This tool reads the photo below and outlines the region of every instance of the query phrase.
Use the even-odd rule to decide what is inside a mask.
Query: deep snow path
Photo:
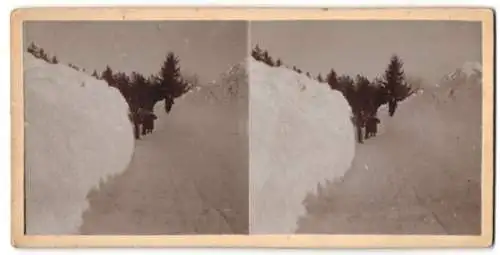
[[[467,156],[455,154],[446,155],[443,151],[437,151],[431,146],[418,148],[404,143],[406,134],[386,133],[358,145],[352,167],[341,180],[324,186],[319,195],[310,195],[305,200],[308,214],[299,221],[298,233],[372,234],[433,234],[476,235],[480,233],[481,208],[480,173],[480,154]]]
[[[248,185],[247,156],[245,134],[237,132],[237,118],[230,109],[222,107],[218,109],[218,116],[207,114],[208,108],[189,103],[176,106],[170,115],[164,116],[156,130],[150,135],[137,142],[135,153],[128,170],[122,175],[118,176],[102,186],[100,190],[89,194],[90,208],[84,215],[84,222],[80,232],[86,234],[184,234],[237,233],[242,234],[248,232]]]

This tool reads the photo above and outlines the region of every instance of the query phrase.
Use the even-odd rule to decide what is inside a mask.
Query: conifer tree
[[[174,102],[174,99],[180,96],[187,91],[186,83],[182,83],[179,63],[179,59],[173,52],[169,52],[166,57],[158,76],[161,90],[164,98],[165,98],[165,108],[166,112],[169,112]]]
[[[262,61],[266,64],[270,66],[274,66],[274,62],[272,58],[269,54],[267,50],[265,50],[262,56]]]
[[[324,80],[321,74],[318,74],[317,78],[316,78],[318,82],[323,83],[324,81]]]
[[[100,75],[98,75],[96,70],[94,68],[93,74],[92,72],[92,76],[96,78],[97,79],[101,78],[98,76]]]
[[[33,42],[31,42],[27,49],[27,51],[33,55],[33,56],[37,56],[35,55],[37,54],[39,49],[37,45]]]
[[[101,77],[103,80],[107,82],[109,86],[114,86],[115,84],[114,80],[113,73],[112,69],[108,66],[106,66],[106,69],[102,72]]]
[[[252,49],[252,53],[251,54],[254,59],[258,61],[261,61],[262,59],[263,53],[258,44]]]
[[[38,58],[39,58],[47,62],[49,62],[49,59],[47,54],[44,50],[43,48],[39,48],[38,54]]]
[[[282,66],[283,63],[282,63],[281,59],[277,59],[275,66],[279,67]]]
[[[387,96],[389,107],[389,115],[392,116],[394,115],[397,107],[398,102],[406,98],[405,94],[409,92],[404,81],[404,76],[403,63],[397,55],[393,55],[387,68],[384,75],[384,91]]]
[[[332,69],[331,69],[326,78],[326,82],[328,83],[331,89],[340,90],[340,89],[336,72]]]
[[[53,56],[50,62],[50,63],[54,64],[58,64],[59,62],[56,56]]]

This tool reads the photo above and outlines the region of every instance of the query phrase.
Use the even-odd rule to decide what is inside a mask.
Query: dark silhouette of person
[[[143,132],[146,134],[152,133],[152,132],[154,128],[154,122],[157,118],[157,116],[152,112],[147,112],[144,117]]]
[[[141,120],[140,122],[140,117],[137,111],[134,111],[130,113],[129,116],[134,126],[134,135],[135,139],[140,139],[140,126]]]
[[[141,120],[142,118],[142,123],[141,121],[142,127],[142,134],[144,137],[147,133],[148,123],[147,124],[148,119],[146,114],[145,116],[143,113]]]
[[[138,108],[135,114],[136,116],[136,124],[138,129],[142,129],[141,135],[146,135],[145,124],[146,115],[146,111],[142,108]]]
[[[375,116],[371,116],[367,119],[366,124],[365,140],[366,139],[367,139],[376,135],[377,133],[377,126],[380,122],[380,120]]]
[[[354,120],[356,128],[357,137],[358,141],[358,143],[363,143],[363,139],[362,130],[365,124],[364,123],[363,117],[361,112],[359,112],[355,114]]]
[[[379,119],[375,116],[373,116],[373,122],[372,133],[374,137],[377,134],[378,130],[378,124],[380,124],[380,119]]]
[[[372,121],[370,117],[368,117],[365,122],[365,134],[364,139],[366,140],[371,136],[372,128]]]
[[[151,116],[150,119],[151,117],[150,126],[150,130],[149,134],[150,133],[154,130],[154,121],[157,120],[157,117],[152,111],[150,115]]]
[[[151,129],[151,118],[149,114],[147,115],[145,115],[144,120],[143,127],[143,131],[145,134],[149,134]]]

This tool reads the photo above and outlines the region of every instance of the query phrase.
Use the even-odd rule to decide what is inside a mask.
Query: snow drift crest
[[[206,101],[212,102],[219,101],[219,103],[245,99],[247,98],[248,82],[247,65],[244,61],[243,63],[239,63],[229,68],[226,72],[221,74],[219,78],[207,85],[197,87],[191,92],[186,94],[185,97],[189,97],[195,94],[203,95]]]
[[[63,65],[47,63],[26,53],[24,59],[25,116],[26,152],[26,230],[28,234],[77,234],[82,220],[82,214],[88,206],[86,199],[88,192],[109,176],[124,171],[129,163],[133,152],[134,142],[131,124],[128,118],[128,106],[118,90],[109,86],[103,81],[96,80],[88,75]]]
[[[330,89],[327,84],[320,83],[283,67],[271,67],[251,59],[249,66],[250,80],[250,227],[250,233],[294,233],[298,219],[305,211],[302,202],[308,193],[314,193],[318,183],[340,177],[348,170],[354,156],[355,142],[350,106],[341,93]]]
[[[482,78],[482,64],[475,62],[465,62],[462,66],[454,71],[443,77],[439,85],[444,86],[452,84],[462,83],[473,84],[480,83]]]
[[[468,72],[462,68],[458,68],[459,71],[446,75],[447,79],[437,86],[425,88],[422,94],[415,95],[411,100],[406,100],[398,107],[398,111],[393,118],[387,116],[385,108],[380,107],[379,112],[382,120],[381,131],[384,135],[379,138],[406,141],[404,146],[418,150],[423,147],[436,149],[441,152],[440,156],[449,158],[449,162],[456,162],[456,158],[462,158],[462,163],[469,162],[472,170],[480,160],[480,155],[478,151],[481,146],[481,128],[482,116],[481,112],[482,92],[481,79],[476,79],[480,71],[474,68],[474,72]],[[479,66],[466,64],[462,67]],[[385,137],[386,132],[390,137]]]

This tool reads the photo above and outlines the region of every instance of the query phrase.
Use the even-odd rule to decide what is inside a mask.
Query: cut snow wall
[[[329,88],[327,84],[319,83],[293,71],[282,67],[269,67],[262,63],[250,60],[250,185],[250,234],[268,234],[295,233],[297,220],[305,211],[302,202],[308,193],[315,193],[317,184],[343,176],[348,169],[354,156],[355,146],[354,128],[350,119],[351,109],[342,94]]]
[[[110,175],[121,173],[126,169],[132,156],[134,145],[132,126],[128,118],[128,106],[118,90],[108,86],[104,81],[97,80],[92,77],[63,65],[49,64],[25,52],[24,61],[25,125],[26,220],[26,234],[77,234],[82,220],[82,213],[89,207],[85,197],[91,189],[95,188]]]

